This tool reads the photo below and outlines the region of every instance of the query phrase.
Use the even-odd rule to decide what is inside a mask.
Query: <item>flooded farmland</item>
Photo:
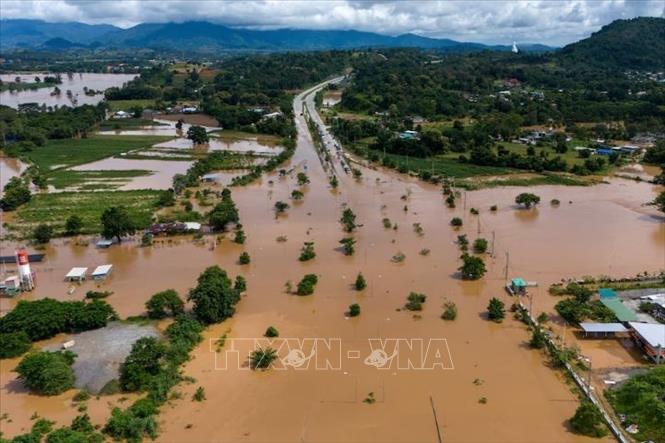
[[[19,177],[23,171],[28,168],[26,164],[17,159],[2,156],[0,159],[0,194],[5,186],[9,181],[12,177]]]
[[[248,290],[232,320],[210,327],[183,372],[197,382],[177,388],[184,395],[163,408],[159,441],[239,441],[262,442],[289,441],[436,441],[435,412],[444,441],[504,441],[531,442],[596,441],[570,433],[565,424],[579,404],[560,374],[548,367],[542,354],[527,347],[528,334],[523,325],[509,317],[502,325],[487,321],[484,314],[490,296],[512,303],[503,290],[505,272],[540,283],[534,294],[534,311],[551,312],[555,299],[547,294],[548,285],[563,278],[602,274],[624,276],[665,268],[665,222],[653,207],[644,206],[661,189],[648,183],[616,178],[594,187],[497,188],[463,193],[455,210],[446,207],[439,187],[388,171],[363,168],[361,180],[340,173],[338,190],[332,190],[315,152],[304,121],[298,117],[298,149],[286,169],[295,168],[289,178],[273,173],[248,186],[231,189],[248,239],[243,246],[226,239],[213,248],[213,239],[167,238],[146,249],[131,240],[103,251],[68,240],[51,242],[45,262],[32,266],[37,273],[37,289],[21,298],[82,299],[87,289],[113,290],[108,300],[122,317],[143,313],[145,301],[155,292],[174,287],[183,297],[205,267],[217,264],[234,276],[242,273],[248,280]],[[220,370],[219,355],[209,343],[228,331],[228,340],[261,337],[270,324],[278,329],[281,337],[340,339],[340,370],[296,370],[256,372],[232,365]],[[0,430],[10,437],[31,425],[28,417],[34,412],[62,423],[77,415],[70,403],[74,390],[50,399],[26,394],[11,372],[18,360],[0,361],[0,414],[7,413],[13,421],[0,421]],[[368,339],[446,339],[446,367],[429,370],[381,370],[364,363]],[[489,273],[479,282],[463,282],[455,271],[460,265],[457,234],[494,239],[492,254],[485,257]],[[112,276],[102,283],[87,281],[78,287],[62,281],[72,266],[93,267],[108,263],[115,265]],[[357,214],[356,254],[346,257],[339,249],[339,240],[346,236],[338,221],[345,204]],[[286,280],[296,283],[307,272],[320,276],[315,294],[303,298],[285,293]],[[514,196],[525,191],[538,193],[543,201],[539,208],[526,211],[514,207]],[[402,309],[410,290],[428,295],[419,316]],[[300,203],[288,200],[296,186],[295,174],[306,170],[311,180]],[[102,423],[109,412],[105,397],[89,406],[94,424]],[[304,241],[314,241],[317,257],[307,263],[297,261]],[[440,319],[445,299],[457,303],[457,320],[448,323]],[[364,291],[354,291],[350,285],[361,271],[369,284]],[[198,385],[205,387],[207,401],[192,404],[191,395]],[[279,199],[292,205],[285,215],[275,217],[273,206]],[[351,303],[359,303],[363,312],[355,319],[343,315]],[[236,262],[242,250],[250,253],[252,264],[243,267]],[[464,226],[458,231],[448,225],[453,215],[463,218]],[[9,310],[17,301],[0,298],[1,311]],[[388,218],[398,229],[384,229],[383,218]],[[399,252],[406,257],[400,264],[390,260]],[[372,405],[363,401],[371,392],[376,401]],[[414,231],[413,223],[421,223],[422,234]],[[548,204],[553,198],[562,201],[557,207]],[[479,209],[478,216],[469,213],[471,207]],[[296,116],[302,104],[296,100]]]
[[[66,74],[62,74],[62,84],[30,90],[12,91],[8,90],[0,92],[0,103],[16,109],[20,103],[36,103],[41,106],[43,104],[47,106],[73,106],[87,104],[96,104],[104,99],[103,91],[111,87],[121,86],[137,76],[133,74],[80,73],[75,73],[70,77]],[[34,82],[35,76],[43,77],[46,73],[26,73],[22,74],[1,74],[0,79],[4,82],[13,82],[17,76],[24,83]],[[101,94],[91,95],[86,95],[84,91],[85,86],[90,90],[101,91]],[[59,95],[53,94],[56,86],[62,91]],[[71,91],[71,95],[67,95],[67,91]]]

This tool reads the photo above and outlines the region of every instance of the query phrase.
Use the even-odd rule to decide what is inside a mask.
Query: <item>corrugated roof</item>
[[[629,324],[650,346],[655,348],[659,347],[665,347],[665,325],[661,324],[630,322]]]
[[[611,333],[622,332],[627,332],[628,330],[620,323],[580,323],[580,325],[585,332]]]
[[[624,305],[618,298],[601,298],[601,303],[602,303],[615,314],[619,321],[624,322],[637,321],[637,317],[635,313]]]

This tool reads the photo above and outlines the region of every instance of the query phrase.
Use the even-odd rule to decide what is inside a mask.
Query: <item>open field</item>
[[[25,156],[30,161],[36,164],[43,171],[64,168],[87,163],[122,153],[131,150],[149,147],[156,143],[167,141],[170,137],[146,136],[124,136],[92,135],[87,138],[79,139],[49,140],[45,146],[36,148]]]
[[[150,170],[91,170],[83,171],[60,169],[49,174],[48,183],[58,189],[86,186],[89,187],[93,186],[98,189],[111,189],[116,188],[128,182],[133,178],[152,174]]]
[[[152,107],[156,104],[154,99],[136,99],[134,100],[113,100],[107,101],[111,112],[116,112],[122,110],[127,111],[133,107],[138,107],[147,108]]]
[[[156,205],[160,192],[149,190],[138,190],[140,191],[90,192],[66,192],[35,195],[29,203],[23,206],[17,211],[15,223],[10,227],[24,235],[37,224],[45,223],[54,227],[56,231],[62,231],[68,217],[74,214],[79,215],[83,221],[82,233],[91,234],[100,232],[100,218],[103,211],[108,207],[117,206],[126,209],[138,228],[144,228],[150,224],[152,214],[156,209]]]

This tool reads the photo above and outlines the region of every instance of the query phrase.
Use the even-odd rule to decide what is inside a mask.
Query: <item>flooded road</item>
[[[35,102],[39,105],[54,106],[74,106],[86,104],[96,104],[104,99],[104,91],[111,87],[120,86],[138,76],[134,74],[79,73],[75,73],[70,77],[66,74],[62,74],[62,84],[32,90],[8,91],[0,92],[0,103],[13,108],[17,108],[19,104]],[[1,74],[0,78],[4,82],[13,82],[16,77],[20,77],[22,82],[27,83],[34,82],[35,76],[54,75],[42,73],[30,73],[28,74]],[[83,87],[103,93],[92,95],[86,95]],[[53,94],[56,86],[62,91],[59,95]],[[67,91],[71,91],[71,95],[67,95]]]
[[[546,294],[547,285],[564,277],[604,274],[622,276],[665,268],[665,222],[655,210],[642,204],[654,198],[660,188],[643,182],[614,178],[594,187],[499,188],[462,193],[456,209],[447,208],[439,188],[390,171],[363,168],[360,181],[339,172],[339,189],[331,190],[301,113],[303,93],[295,101],[299,145],[286,169],[295,168],[289,178],[272,173],[244,188],[231,188],[248,241],[243,246],[226,239],[211,249],[212,237],[198,244],[190,238],[164,239],[148,249],[129,241],[104,251],[59,240],[48,247],[46,262],[32,266],[37,271],[37,289],[21,298],[82,299],[86,291],[97,287],[114,292],[108,299],[122,317],[143,313],[145,301],[154,293],[172,287],[184,296],[204,267],[217,264],[234,276],[242,273],[248,280],[248,293],[238,305],[235,318],[206,330],[205,339],[215,339],[228,332],[227,350],[233,339],[261,337],[268,326],[277,327],[281,337],[340,339],[342,357],[339,370],[297,370],[254,372],[232,365],[221,371],[218,361],[225,353],[215,353],[207,340],[195,349],[183,372],[197,381],[177,388],[184,396],[162,408],[160,442],[386,441],[391,442],[436,441],[435,412],[444,441],[540,442],[597,441],[572,434],[565,425],[579,404],[560,374],[547,366],[541,353],[527,348],[529,336],[523,324],[509,316],[501,325],[485,320],[485,309],[491,296],[513,303],[503,290],[506,263],[509,276],[539,281],[533,309],[550,311],[555,299]],[[445,367],[428,370],[381,370],[363,363],[369,339],[445,339],[448,354]],[[27,395],[17,385],[11,372],[17,361],[0,361],[0,414],[8,412],[13,422],[0,421],[0,429],[11,437],[30,424],[28,417],[37,410],[41,416],[62,421],[76,410],[67,403],[73,391],[53,399]],[[456,236],[494,238],[493,256],[485,255],[489,273],[479,282],[463,282],[455,273],[460,264]],[[94,266],[107,263],[115,265],[111,278],[101,283],[86,281],[69,296],[64,276],[72,266]],[[339,240],[346,237],[338,221],[345,203],[357,214],[356,254],[346,257],[339,249]],[[313,296],[300,297],[284,293],[287,279],[295,284],[307,273],[316,273],[320,279]],[[543,201],[538,209],[526,211],[514,208],[515,195],[526,191],[538,193]],[[402,308],[410,291],[422,292],[428,297],[417,317]],[[294,173],[306,171],[311,181],[301,202],[290,201],[291,190],[298,189]],[[314,241],[317,258],[303,263],[297,260],[304,241]],[[440,319],[445,300],[457,303],[457,320],[447,322]],[[359,293],[350,287],[359,271],[367,278],[368,287]],[[279,199],[292,205],[285,215],[276,218],[272,207]],[[203,386],[208,400],[200,404],[190,401],[196,387]],[[361,316],[349,319],[344,314],[352,302],[361,305]],[[239,266],[236,259],[243,250],[251,254],[251,265]],[[457,231],[448,225],[453,215],[464,219],[464,227]],[[104,412],[94,408],[93,422],[103,424]],[[0,309],[7,311],[16,301],[0,298]],[[400,251],[406,258],[399,264],[390,259]],[[384,217],[399,228],[384,229]],[[421,223],[422,234],[414,231],[413,223]],[[554,197],[562,201],[558,207],[549,204]],[[371,391],[376,402],[364,403]],[[479,209],[479,216],[469,214],[472,207]],[[276,242],[278,236],[287,236],[287,242]]]

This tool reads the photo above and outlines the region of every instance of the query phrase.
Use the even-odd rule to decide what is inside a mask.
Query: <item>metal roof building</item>
[[[650,323],[630,322],[629,325],[632,329],[634,338],[642,345],[647,355],[657,363],[665,362],[665,325],[662,324]]]
[[[618,298],[614,297],[615,298],[601,298],[600,302],[613,312],[619,321],[624,322],[634,322],[638,320],[637,315],[631,310],[624,305]]]

